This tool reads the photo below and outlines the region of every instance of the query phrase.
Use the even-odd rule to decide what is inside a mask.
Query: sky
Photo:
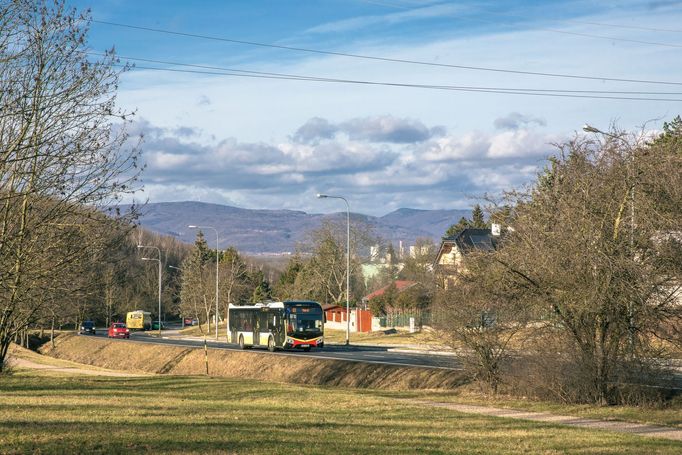
[[[90,49],[96,53],[114,47],[120,58],[136,66],[121,76],[118,106],[137,113],[129,132],[144,135],[144,190],[135,194],[135,201],[161,202],[194,200],[258,209],[288,209],[319,213],[345,210],[342,200],[315,198],[317,193],[345,196],[353,211],[380,216],[399,208],[434,209],[463,209],[509,190],[531,184],[557,144],[573,138],[586,123],[606,131],[613,124],[627,130],[656,129],[682,112],[682,1],[592,1],[286,0],[174,1],[74,0],[67,3],[79,9],[91,8]]]

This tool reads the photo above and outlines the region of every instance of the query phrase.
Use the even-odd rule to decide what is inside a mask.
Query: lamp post
[[[218,256],[219,241],[218,232],[216,228],[209,226],[188,225],[188,228],[195,229],[211,229],[215,232],[216,236],[216,279],[215,302],[216,307],[215,316],[215,336],[217,341],[219,339],[218,334],[218,324],[219,306],[218,302],[219,298],[219,254]],[[226,331],[227,329],[227,320],[226,322]]]
[[[144,261],[158,261],[158,329],[159,337],[161,334],[161,303],[162,269],[161,253],[160,249],[154,246],[138,245],[138,249],[151,248],[156,249],[158,253],[159,257],[158,259],[142,257],[141,259]]]
[[[635,257],[634,244],[635,214],[635,181],[634,162],[635,154],[631,144],[621,136],[603,131],[589,124],[585,124],[582,129],[586,132],[596,134],[600,134],[622,142],[626,147],[628,151],[630,160],[629,173],[632,180],[630,183],[630,232],[629,241],[631,250],[631,254]],[[630,354],[633,354],[635,342],[634,335],[634,317],[631,299],[628,299],[627,309],[628,315],[628,341],[630,348]]]
[[[630,216],[631,220],[630,227],[630,242],[631,250],[634,246],[634,237],[635,215],[635,208],[634,204],[635,196],[634,171],[634,151],[632,148],[631,144],[620,136],[600,130],[597,128],[588,124],[584,124],[582,130],[589,133],[600,134],[622,142],[627,147],[630,160],[630,167],[629,171],[632,181],[630,187]]]
[[[349,300],[350,290],[350,214],[349,204],[345,197],[334,195],[321,194],[317,193],[317,198],[329,198],[340,199],[345,202],[347,210],[347,241],[346,264],[346,313],[347,323],[345,344],[349,346],[350,320]]]

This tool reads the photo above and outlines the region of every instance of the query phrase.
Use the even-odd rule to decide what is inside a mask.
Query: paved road
[[[322,358],[360,362],[398,365],[405,366],[416,366],[442,369],[461,370],[460,364],[454,356],[433,354],[421,352],[408,352],[395,348],[380,346],[352,345],[348,346],[332,344],[327,344],[323,349],[314,349],[309,352],[299,351],[278,351],[273,354],[264,349],[254,348],[250,352],[257,352],[267,355],[285,355]],[[164,337],[164,331],[160,340],[155,333],[141,333],[131,333],[131,340],[152,343],[192,347],[203,347],[203,340],[182,339],[173,337]],[[214,349],[239,350],[238,345],[224,342],[209,341],[208,346]],[[106,333],[97,333],[97,337],[106,337]],[[125,342],[128,340],[115,340]]]

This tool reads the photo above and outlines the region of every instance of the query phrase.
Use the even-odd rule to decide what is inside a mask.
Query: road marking
[[[282,355],[296,357],[309,357],[321,359],[361,363],[378,364],[405,367],[436,369],[455,371],[460,371],[464,369],[460,367],[449,367],[409,363],[405,363],[377,360],[355,359],[322,355],[318,353],[300,353],[281,351],[274,353],[264,350],[255,349],[257,350],[245,350],[242,352],[251,352],[255,354],[276,355]],[[156,344],[197,348],[201,348],[204,343],[201,341],[173,340],[166,338],[159,339],[143,337],[135,337],[136,341]],[[243,351],[239,348],[230,346],[211,346],[211,349],[220,349],[234,351]],[[187,343],[198,343],[196,344],[185,344]]]

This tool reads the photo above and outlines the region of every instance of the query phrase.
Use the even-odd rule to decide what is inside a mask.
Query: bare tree
[[[244,303],[248,300],[249,288],[250,287],[248,269],[247,265],[234,247],[230,247],[221,254],[220,262],[222,266],[220,270],[220,296],[222,300],[228,304],[235,304]]]
[[[472,252],[465,258],[465,266],[459,269],[454,286],[436,292],[433,323],[448,345],[461,350],[461,359],[472,374],[472,378],[489,389],[493,393],[497,393],[499,385],[504,381],[505,367],[513,351],[513,341],[528,324],[531,314],[525,302],[525,291],[516,287],[513,278],[497,260],[497,253]]]
[[[111,123],[125,121],[126,114],[115,109],[115,93],[120,71],[113,53],[108,53],[98,60],[85,54],[88,17],[67,10],[63,1],[6,0],[0,4],[0,151],[0,303],[0,369],[12,337],[34,321],[46,300],[35,296],[43,289],[52,287],[54,281],[63,282],[59,275],[81,271],[106,243],[86,236],[83,243],[74,242],[74,232],[65,226],[94,226],[108,223],[99,210],[113,206],[121,195],[131,190],[139,173],[137,148],[126,146],[128,137],[124,129]]]
[[[294,259],[301,262],[292,286],[288,286],[287,293],[291,295],[315,300],[326,303],[340,304],[346,300],[346,278],[347,274],[346,253],[346,225],[332,222],[326,222],[319,228],[310,233],[307,243],[301,245],[302,254]],[[351,223],[351,251],[350,268],[351,300],[357,300],[365,292],[365,286],[361,274],[361,256],[363,251],[369,251],[369,246],[375,243],[370,228],[360,223]],[[303,254],[308,255],[307,260],[302,260]]]
[[[564,399],[611,403],[619,400],[622,383],[651,381],[660,363],[650,361],[665,355],[656,339],[667,337],[670,342],[681,343],[668,335],[679,329],[682,318],[682,307],[678,299],[682,276],[682,246],[679,227],[682,216],[682,159],[678,141],[648,144],[642,137],[632,137],[615,130],[593,140],[581,138],[559,146],[559,151],[529,193],[512,193],[510,205],[514,206],[514,222],[495,258],[513,279],[509,288],[522,292],[529,307],[546,322],[543,349],[553,346],[556,368],[544,368],[546,373],[561,371],[561,376],[552,376]]]

